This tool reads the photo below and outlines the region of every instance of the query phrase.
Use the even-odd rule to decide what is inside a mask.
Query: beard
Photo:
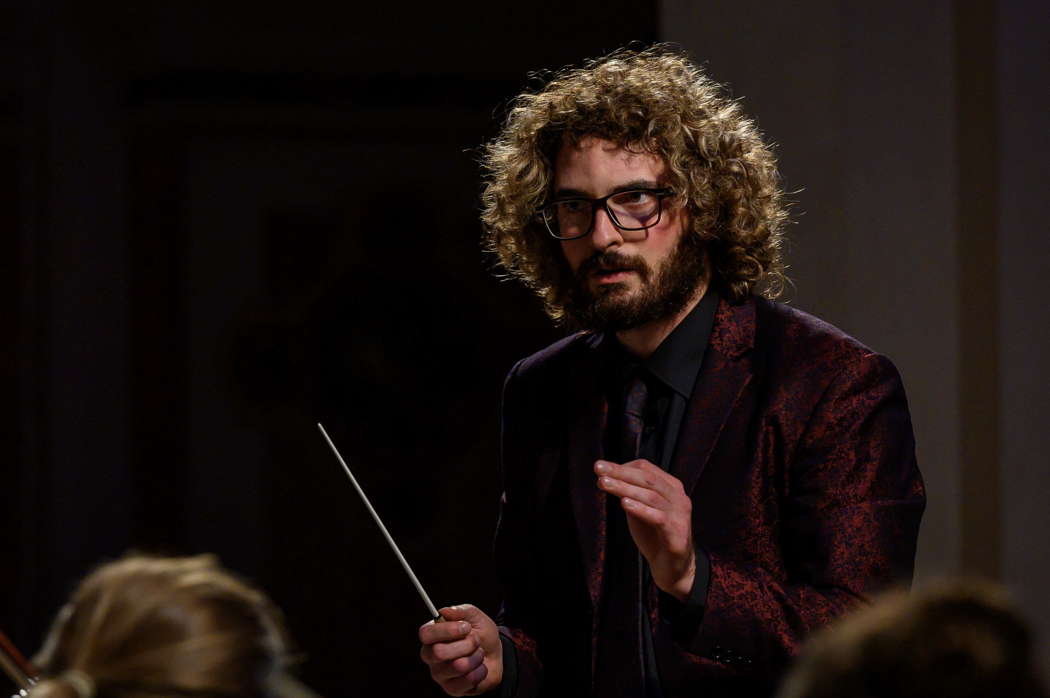
[[[703,243],[699,236],[685,230],[672,252],[655,270],[641,257],[624,255],[617,252],[597,253],[583,262],[572,276],[564,307],[566,323],[573,329],[616,332],[630,329],[677,314],[691,301],[706,272],[706,256]],[[588,281],[592,272],[603,269],[629,270],[638,274],[640,291],[632,296],[627,294],[628,284],[620,282],[605,284],[593,292]]]

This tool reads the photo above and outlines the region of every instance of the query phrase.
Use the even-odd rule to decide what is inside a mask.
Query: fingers
[[[691,531],[692,500],[686,495],[681,481],[644,459],[640,459],[623,464],[618,464],[602,460],[595,463],[594,469],[598,477],[599,488],[619,498],[622,507],[630,519],[658,528],[676,540],[681,536],[671,534]]]
[[[455,672],[452,676],[462,676],[469,677],[477,668],[483,664],[485,656],[484,652],[479,646],[470,656],[458,658],[449,664],[450,668]]]
[[[439,609],[439,614],[447,621],[459,620],[466,621],[472,624],[477,623],[485,614],[475,606],[471,604],[460,604]]]
[[[443,608],[439,611],[445,622],[428,622],[419,628],[419,638],[422,644],[420,652],[421,659],[428,665],[432,678],[450,695],[470,695],[488,675],[489,670],[485,663],[486,654],[482,644],[483,630],[474,625],[483,626],[487,617],[480,609],[468,604]]]
[[[465,676],[451,679],[442,683],[442,688],[448,693],[455,696],[476,694],[478,685],[488,676],[488,669],[483,663]]]
[[[439,642],[422,646],[420,653],[422,659],[428,666],[432,677],[448,694],[457,696],[470,694],[477,685],[489,674],[484,662],[485,654],[474,634],[469,634],[462,639],[451,642]]]
[[[470,656],[481,648],[475,635],[469,635],[463,639],[452,642],[442,642],[422,646],[420,655],[424,662],[433,667],[439,664],[450,664],[458,659]],[[451,672],[451,676],[464,672]]]
[[[489,690],[499,683],[502,672],[502,647],[497,626],[489,616],[473,605],[463,604],[438,610],[445,622],[428,622],[419,628],[419,637],[422,644],[420,655],[429,668],[432,677],[450,696],[475,695]]]
[[[431,673],[434,679],[440,682],[446,682],[451,679],[462,678],[468,676],[484,663],[485,655],[483,649],[479,648],[467,656],[463,656],[447,662],[440,662],[430,665]]]
[[[419,628],[419,640],[425,645],[455,641],[465,637],[471,630],[471,623],[464,621],[451,621],[439,623],[430,621]]]
[[[621,505],[628,515],[634,517],[654,526],[661,526],[666,523],[668,519],[668,515],[664,510],[652,507],[645,504],[629,498],[621,498]]]
[[[442,663],[451,663],[458,659],[470,656],[480,648],[477,636],[471,633],[472,626],[467,621],[449,621],[438,623],[431,621],[419,628],[419,638],[422,644],[420,654],[423,661],[432,667]],[[449,675],[459,675],[467,672],[461,671]],[[452,609],[442,609],[442,617],[444,612]]]
[[[669,503],[686,497],[681,481],[646,460],[640,459],[624,464],[618,464],[602,460],[595,462],[594,471],[599,477],[599,486],[619,496],[629,496],[652,506],[661,506],[658,497]],[[619,483],[636,489],[614,492],[604,484],[615,485]],[[641,489],[650,492],[649,496],[642,496]],[[603,478],[609,479],[603,482]]]
[[[670,505],[670,501],[660,493],[654,490],[630,484],[607,475],[603,475],[598,477],[598,486],[605,491],[621,498],[630,498],[656,509],[666,508]]]

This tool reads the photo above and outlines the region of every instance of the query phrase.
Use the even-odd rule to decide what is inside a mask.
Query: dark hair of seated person
[[[946,582],[913,594],[896,592],[877,600],[873,605],[847,617],[813,637],[782,684],[777,698],[1047,698],[1033,659],[1031,631],[999,587],[978,582]]]
[[[173,558],[132,555],[103,565],[83,579],[64,608],[59,613],[35,661],[42,675],[30,692],[30,698],[156,698],[160,696],[195,696],[199,698],[304,698],[315,695],[284,672],[288,664],[288,638],[279,609],[261,592],[222,568],[213,555]]]

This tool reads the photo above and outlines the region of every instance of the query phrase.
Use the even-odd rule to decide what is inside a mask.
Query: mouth
[[[630,269],[619,268],[607,269],[598,268],[591,272],[591,277],[600,284],[613,283],[621,282],[627,279],[628,275],[637,273]]]

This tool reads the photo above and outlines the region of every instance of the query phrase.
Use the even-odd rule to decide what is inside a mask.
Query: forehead
[[[607,140],[592,136],[586,136],[575,143],[564,138],[554,161],[554,189],[573,189],[599,197],[616,187],[631,182],[648,182],[654,184],[661,182],[666,168],[661,157],[638,148],[626,148]]]

